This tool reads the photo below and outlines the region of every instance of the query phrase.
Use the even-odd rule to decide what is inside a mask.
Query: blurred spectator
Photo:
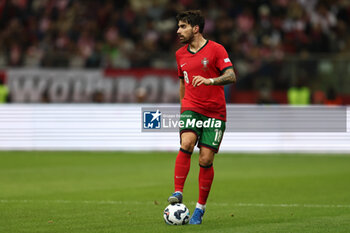
[[[147,95],[147,89],[144,87],[139,87],[135,90],[136,102],[139,103],[144,103],[146,99]]]
[[[303,81],[303,78],[299,78],[301,79],[298,79],[296,85],[288,89],[288,94],[287,92],[288,98],[288,103],[292,105],[309,105],[310,103],[311,96],[310,89],[306,86],[305,85]]]
[[[271,94],[271,90],[268,88],[264,86],[259,91],[258,95],[257,104],[261,104],[265,105],[272,104],[277,104],[277,101],[273,99],[272,95]]]
[[[99,91],[97,91],[93,93],[92,98],[92,102],[95,103],[104,103],[105,101],[104,95],[103,92]]]
[[[220,0],[216,5],[209,1],[191,0],[154,0],[150,1],[130,0],[91,0],[87,1],[79,0],[20,0],[2,1],[0,19],[0,54],[6,54],[6,66],[28,66],[65,67],[70,66],[131,68],[136,67],[146,67],[167,68],[175,66],[173,53],[181,45],[177,43],[175,15],[178,11],[190,8],[201,8],[206,15],[207,20],[205,29],[206,37],[223,43],[232,59],[244,59],[245,66],[253,73],[261,68],[261,60],[280,59],[287,55],[297,55],[307,51],[314,53],[332,52],[333,53],[350,50],[349,21],[350,5],[346,0],[331,1],[325,0],[291,0],[237,1],[233,2]]]
[[[331,87],[327,89],[325,104],[328,105],[342,105],[342,100],[340,96],[338,96],[336,91],[335,88]]]
[[[50,100],[48,91],[47,90],[45,91],[44,92],[41,97],[41,101],[39,102],[44,103],[50,103]]]
[[[8,99],[9,92],[8,87],[4,84],[2,79],[0,79],[0,104],[6,103]]]
[[[325,104],[326,98],[325,93],[321,90],[317,90],[313,92],[312,97],[312,102],[313,104],[317,104],[320,105]]]
[[[312,11],[310,16],[311,18],[310,20],[312,24],[313,25],[321,28],[322,32],[327,33],[336,25],[337,21],[337,20],[334,14],[331,10],[330,5],[325,1],[319,1],[316,6],[315,11]]]

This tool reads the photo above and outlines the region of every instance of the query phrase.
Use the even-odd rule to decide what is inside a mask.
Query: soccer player
[[[236,77],[230,60],[226,51],[223,46],[213,41],[205,39],[202,34],[204,26],[204,18],[199,10],[180,12],[176,17],[178,24],[178,28],[177,32],[180,42],[186,44],[176,52],[176,58],[178,69],[178,75],[180,79],[180,85],[181,115],[180,119],[184,124],[180,125],[180,137],[181,147],[176,158],[174,180],[175,192],[168,198],[168,202],[172,204],[182,202],[183,195],[182,194],[186,178],[190,169],[191,157],[194,147],[197,143],[200,149],[199,158],[199,198],[189,224],[201,224],[214,175],[213,163],[215,153],[217,153],[220,145],[225,128],[226,116],[226,107],[223,84],[224,85],[236,82]]]

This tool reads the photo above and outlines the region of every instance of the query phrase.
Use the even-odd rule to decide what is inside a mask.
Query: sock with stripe
[[[175,172],[174,176],[175,192],[183,192],[184,185],[189,171],[191,162],[191,158],[192,152],[187,151],[181,148],[180,149],[175,162]]]
[[[200,164],[199,181],[199,196],[198,203],[201,205],[205,206],[210,191],[214,176],[214,171],[212,163],[211,165],[207,166],[201,166]]]

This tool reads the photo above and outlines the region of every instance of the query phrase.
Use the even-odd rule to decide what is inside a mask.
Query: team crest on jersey
[[[207,71],[208,69],[209,60],[207,58],[203,58],[201,62],[203,66],[202,69],[202,70]]]

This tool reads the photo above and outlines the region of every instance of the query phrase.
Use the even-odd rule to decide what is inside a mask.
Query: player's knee
[[[200,157],[199,160],[199,165],[203,167],[208,167],[212,165],[213,163],[213,159],[208,157]]]
[[[181,144],[181,148],[187,151],[188,151],[192,152],[194,148],[195,144],[196,143],[190,140],[185,140],[187,139],[183,140],[182,140]]]

